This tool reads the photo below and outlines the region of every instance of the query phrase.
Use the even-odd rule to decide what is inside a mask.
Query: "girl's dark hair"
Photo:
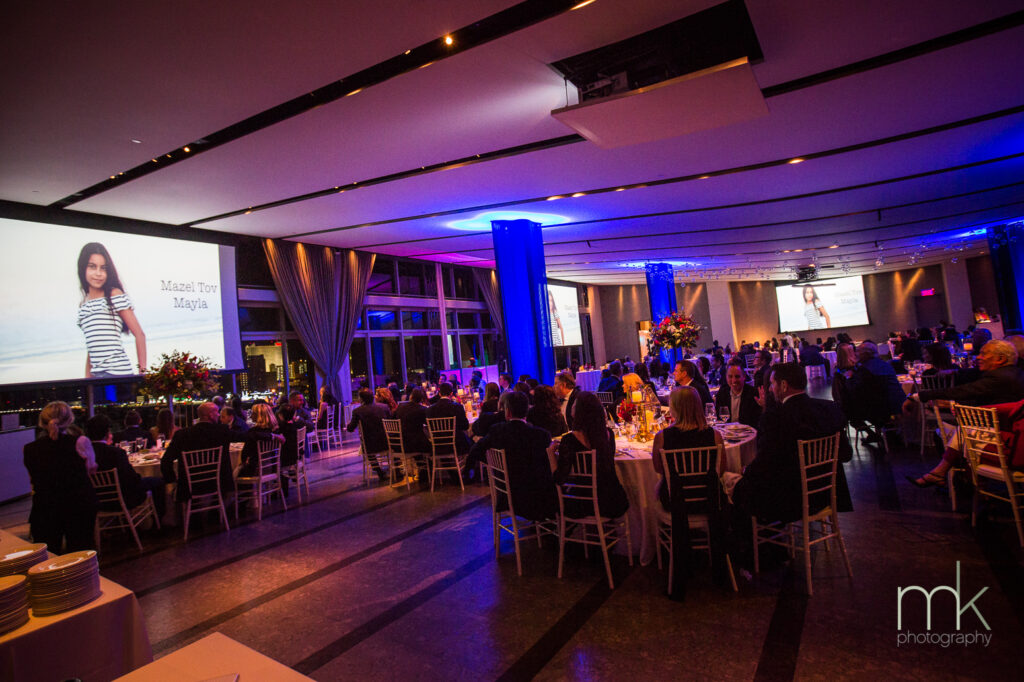
[[[497,383],[490,382],[485,385],[485,391],[484,400],[497,399],[501,394],[501,390]]]
[[[641,379],[645,383],[649,382],[650,378],[648,368],[644,363],[637,363],[635,366],[634,371]]]
[[[170,437],[174,427],[174,416],[172,411],[168,408],[161,408],[157,414],[156,425],[158,433],[168,438]]]
[[[111,315],[116,318],[112,302],[112,289],[125,290],[120,280],[115,266],[107,250],[101,243],[91,242],[84,245],[80,252],[78,259],[78,274],[83,297],[83,302],[88,295],[90,288],[86,278],[86,272],[90,256],[99,255],[104,258],[107,275],[103,288],[104,296],[107,301]],[[128,329],[126,323],[121,319],[121,333],[127,333]]]
[[[575,405],[575,413],[573,419],[573,429],[582,432],[590,444],[590,448],[597,450],[598,458],[614,456],[614,443],[610,438],[606,422],[606,412],[595,394],[590,392],[580,392]]]
[[[938,370],[947,370],[953,368],[952,357],[949,349],[942,343],[930,343],[923,348],[929,354],[930,363]]]
[[[560,414],[560,402],[553,388],[547,385],[539,384],[534,390],[534,406],[537,410],[553,417],[557,414]]]
[[[801,295],[804,302],[806,303],[806,293],[809,288],[812,294],[812,298],[811,302],[820,301],[820,300],[813,286],[807,283],[802,289],[802,293]]]

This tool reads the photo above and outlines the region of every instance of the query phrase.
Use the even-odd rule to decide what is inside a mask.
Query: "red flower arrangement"
[[[195,398],[210,394],[215,390],[217,383],[208,359],[175,350],[169,354],[162,354],[158,363],[154,364],[146,374],[141,392],[151,397],[166,396],[177,398]]]
[[[695,322],[692,316],[682,312],[674,312],[667,316],[651,329],[647,342],[648,354],[654,354],[664,350],[679,348],[694,348],[697,344],[697,340],[703,327]]]
[[[633,418],[636,413],[636,405],[631,402],[627,397],[617,406],[617,414],[620,419],[627,423],[631,423]]]

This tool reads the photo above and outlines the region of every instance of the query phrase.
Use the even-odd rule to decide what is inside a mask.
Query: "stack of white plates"
[[[33,614],[37,616],[48,616],[81,606],[99,597],[101,593],[99,581],[98,564],[95,551],[88,550],[55,557],[34,566],[28,571],[29,593]]]
[[[28,622],[29,618],[26,584],[26,578],[22,575],[14,575],[12,576],[0,577],[0,634],[13,630]]]
[[[47,546],[41,542],[37,544],[28,544],[10,549],[6,554],[0,555],[0,576],[7,576],[26,573],[34,565],[46,560],[47,556]]]

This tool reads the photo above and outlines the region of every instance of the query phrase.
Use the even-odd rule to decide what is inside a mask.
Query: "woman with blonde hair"
[[[641,393],[643,402],[654,403],[658,403],[658,399],[656,394],[649,383],[645,383],[641,376],[635,373],[628,373],[622,377],[622,385],[626,398],[632,402],[633,393],[638,391]]]
[[[254,425],[244,434],[245,439],[241,456],[241,464],[237,476],[255,476],[259,467],[259,443],[274,441],[282,444],[286,438],[279,433],[278,423],[273,411],[267,403],[258,403],[253,405],[250,415]]]
[[[669,400],[669,410],[674,422],[673,425],[656,434],[652,447],[652,461],[655,471],[663,477],[659,485],[658,496],[665,510],[669,509],[668,492],[664,482],[664,472],[661,455],[662,451],[714,446],[723,443],[720,434],[708,426],[704,414],[704,407],[697,391],[690,386],[676,388],[671,394]]]
[[[97,499],[88,474],[96,469],[95,456],[90,440],[84,436],[68,432],[73,428],[74,416],[70,407],[65,402],[56,401],[45,406],[39,416],[40,437],[25,446],[23,452],[24,464],[29,474],[32,487],[32,506],[29,518],[33,541],[45,543],[51,552],[58,554],[94,548],[94,528],[97,506]]]

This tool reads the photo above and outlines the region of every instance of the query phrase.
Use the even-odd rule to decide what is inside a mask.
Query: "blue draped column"
[[[1020,330],[1024,325],[1024,296],[1021,291],[1024,286],[1024,224],[1020,223],[987,227],[990,258],[992,262],[1000,309],[1004,330],[1013,329]]]
[[[669,263],[646,263],[645,268],[649,303],[652,319],[652,324],[657,324],[669,314],[677,311],[677,303],[675,287],[673,266]],[[682,359],[682,349],[662,350],[659,355],[662,362],[673,363]]]
[[[512,375],[528,374],[544,383],[553,382],[554,362],[544,253],[540,224],[527,220],[492,220],[492,234],[497,276],[499,283]]]

